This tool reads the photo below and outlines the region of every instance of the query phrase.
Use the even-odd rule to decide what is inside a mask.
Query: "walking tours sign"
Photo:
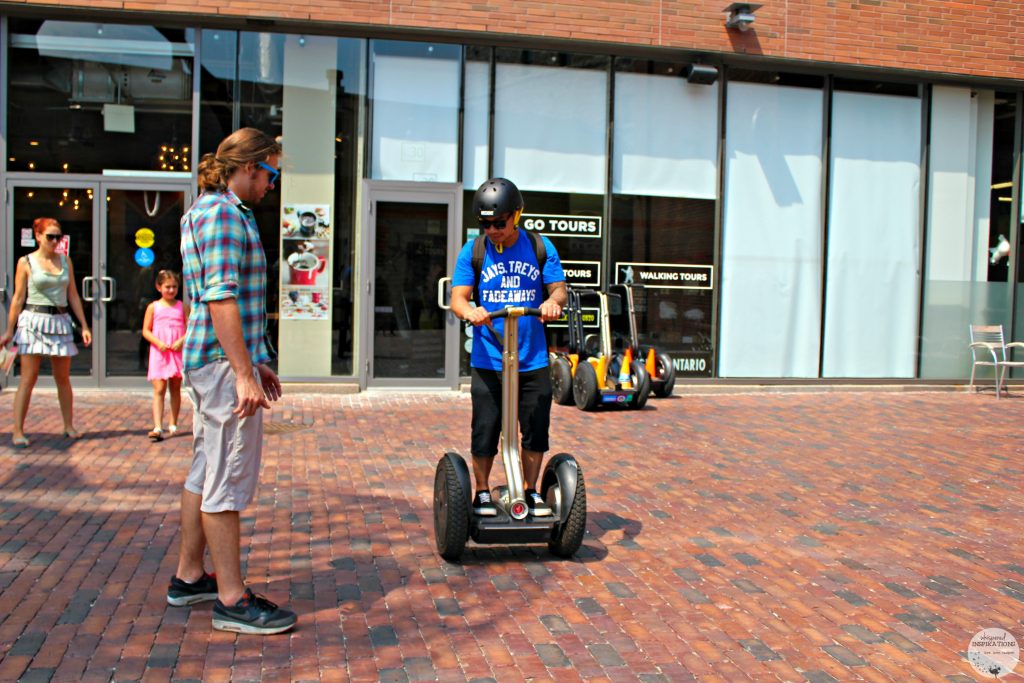
[[[652,288],[691,289],[713,289],[713,265],[693,265],[629,262],[617,262],[615,269],[615,283],[620,284],[634,284]]]
[[[599,287],[601,274],[600,261],[577,261],[563,260],[562,263],[566,283],[570,286],[579,287]]]

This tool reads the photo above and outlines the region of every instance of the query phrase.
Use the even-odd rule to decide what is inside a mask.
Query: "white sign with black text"
[[[600,261],[562,261],[562,264],[566,283],[571,286],[592,286],[596,287],[600,285]]]
[[[630,262],[617,262],[615,280],[616,284],[634,284],[652,288],[709,289],[713,288],[713,266],[704,265],[665,264]]]
[[[601,238],[601,216],[580,216],[562,215],[528,214],[523,213],[520,225],[526,229],[550,237],[568,237]]]

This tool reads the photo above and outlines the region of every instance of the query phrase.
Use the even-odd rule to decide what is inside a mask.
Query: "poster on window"
[[[326,204],[296,204],[282,206],[282,262],[280,308],[280,320],[325,320],[329,318],[330,270],[329,264],[330,242],[330,206]]]

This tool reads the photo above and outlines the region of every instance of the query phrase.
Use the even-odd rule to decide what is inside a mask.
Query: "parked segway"
[[[620,284],[608,286],[609,294],[618,296],[623,305],[619,312],[610,316],[612,333],[622,337],[626,348],[630,350],[633,358],[644,363],[646,371],[650,377],[652,393],[657,397],[664,398],[672,395],[676,378],[676,374],[672,359],[667,353],[661,352],[652,346],[644,348],[640,346],[636,314],[635,286]]]
[[[651,388],[649,377],[643,364],[633,359],[630,351],[615,356],[612,351],[609,312],[609,299],[617,299],[597,290],[569,288],[566,312],[569,336],[568,352],[551,354],[550,367],[554,401],[563,405],[574,403],[580,410],[589,411],[604,405],[626,406],[632,409],[641,409],[646,404]],[[596,300],[600,323],[598,336],[586,337],[583,324],[583,296]]]
[[[472,489],[469,470],[465,461],[458,453],[446,452],[437,465],[434,486],[434,524],[436,548],[445,560],[458,561],[470,536],[477,544],[530,544],[547,542],[550,551],[560,557],[569,558],[581,547],[586,523],[586,497],[583,473],[573,456],[561,452],[550,459],[541,476],[540,494],[553,512],[550,516],[537,517],[531,516],[526,502],[519,447],[518,416],[519,383],[518,316],[541,316],[539,308],[508,307],[490,314],[491,319],[508,318],[504,326],[502,364],[502,414],[501,453],[507,484],[493,489],[493,499],[498,511],[497,516],[479,517],[471,514]]]

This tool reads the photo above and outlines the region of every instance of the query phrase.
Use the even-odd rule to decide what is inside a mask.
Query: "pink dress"
[[[177,301],[171,306],[165,306],[159,300],[154,306],[152,329],[153,334],[164,343],[169,346],[182,337],[185,332],[185,322],[183,305],[181,301]],[[182,376],[182,351],[161,351],[157,346],[150,344],[148,380],[168,379]]]

